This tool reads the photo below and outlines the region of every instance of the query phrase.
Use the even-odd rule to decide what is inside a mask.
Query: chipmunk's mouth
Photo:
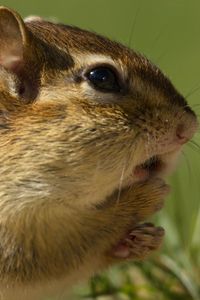
[[[163,173],[166,168],[167,168],[166,163],[167,162],[164,162],[161,156],[152,156],[141,164],[136,166],[133,171],[133,175],[139,180],[145,180],[149,178],[150,177],[158,176]]]

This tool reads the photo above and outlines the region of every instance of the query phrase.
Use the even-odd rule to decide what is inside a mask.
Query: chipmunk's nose
[[[185,125],[184,123],[180,123],[180,125],[179,123],[176,129],[176,139],[178,144],[181,145],[182,145],[188,142],[193,136],[197,128],[197,126],[197,124],[193,124],[192,123],[190,127]],[[195,127],[194,125],[195,125],[196,125]]]

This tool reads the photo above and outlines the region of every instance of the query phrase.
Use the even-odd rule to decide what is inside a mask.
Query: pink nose
[[[191,131],[186,128],[185,127],[183,124],[179,124],[177,127],[176,132],[177,142],[181,145],[182,145],[186,143],[189,141],[193,134],[189,132]]]

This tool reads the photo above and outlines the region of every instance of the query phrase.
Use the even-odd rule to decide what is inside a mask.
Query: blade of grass
[[[196,284],[195,281],[191,280],[191,279],[187,274],[184,269],[181,269],[177,262],[166,255],[162,255],[160,258],[160,260],[164,266],[170,270],[177,278],[188,292],[194,300],[200,300],[200,293],[199,288]]]

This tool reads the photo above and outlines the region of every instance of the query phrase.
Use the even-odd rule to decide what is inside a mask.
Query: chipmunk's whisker
[[[186,100],[187,99],[192,96],[197,92],[200,90],[200,85],[197,86],[192,88],[185,96]]]
[[[189,175],[190,181],[192,177],[192,171],[191,166],[189,162],[189,160],[185,152],[182,150],[181,153],[185,160]]]
[[[187,106],[191,108],[200,107],[200,103],[194,103],[196,104],[188,105]]]
[[[188,147],[189,145],[191,149],[192,148],[194,150],[196,150],[200,155],[200,146],[196,141],[192,140],[190,142],[189,140]]]
[[[120,203],[119,202],[122,189],[123,180],[124,178],[124,174],[126,166],[126,161],[123,166],[119,182],[119,187],[118,191],[116,204]]]
[[[132,41],[133,39],[136,26],[136,21],[137,21],[140,10],[140,9],[139,5],[136,11],[135,15],[132,21],[130,33],[128,43],[128,47],[130,47],[131,49]]]

